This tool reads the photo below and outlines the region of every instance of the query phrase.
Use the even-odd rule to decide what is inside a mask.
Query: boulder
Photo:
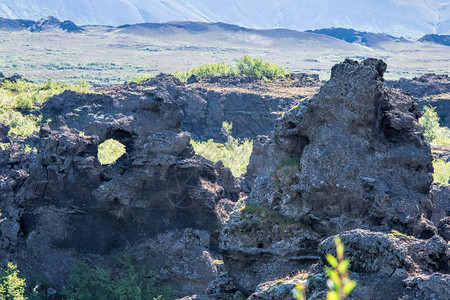
[[[428,240],[422,240],[396,232],[389,234],[358,229],[338,234],[345,246],[344,257],[350,260],[350,278],[357,281],[357,285],[351,296],[355,299],[367,298],[373,299],[446,299],[450,289],[448,282],[450,268],[450,250],[445,241],[436,236]],[[319,251],[324,255],[328,253],[335,254],[334,236],[327,239],[319,245]]]

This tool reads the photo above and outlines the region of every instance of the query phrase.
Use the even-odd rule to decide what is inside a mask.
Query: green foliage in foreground
[[[326,258],[331,267],[326,268],[325,271],[328,277],[327,284],[329,289],[326,298],[328,300],[344,300],[356,286],[356,282],[349,278],[349,273],[348,268],[350,263],[348,259],[344,259],[344,246],[340,238],[335,238],[334,243],[335,241],[336,250],[337,254],[336,257],[330,254],[326,254]],[[306,292],[305,294],[306,287],[301,283],[296,285],[293,291],[294,298],[298,300],[306,300]]]
[[[24,296],[26,284],[26,280],[19,277],[19,271],[17,270],[17,266],[9,262],[5,270],[0,270],[0,300],[23,300],[28,299]]]
[[[249,162],[253,145],[253,141],[246,139],[242,140],[236,139],[231,136],[232,123],[224,122],[222,125],[224,130],[228,133],[228,139],[225,144],[217,143],[210,139],[209,141],[205,142],[191,140],[191,143],[196,153],[216,163],[220,160],[225,166],[229,168],[234,176],[238,177],[247,171],[246,169]]]
[[[442,159],[435,159],[433,162],[434,172],[433,174],[434,182],[437,182],[443,185],[450,185],[450,162],[446,162]]]
[[[427,142],[431,144],[450,145],[450,128],[440,126],[439,122],[439,118],[435,110],[435,108],[431,106],[428,106],[423,108],[423,116],[419,120],[420,124],[424,127],[424,137]]]
[[[126,153],[126,148],[124,145],[117,141],[113,139],[109,139],[99,145],[98,148],[98,159],[99,161],[102,165],[111,164],[115,163],[122,155]]]
[[[68,298],[72,300],[108,300],[112,299],[121,300],[137,300],[172,299],[171,290],[168,286],[162,286],[157,284],[157,279],[154,274],[143,267],[137,267],[128,259],[123,259],[118,262],[115,270],[107,268],[95,267],[91,267],[84,263],[80,262],[74,266],[72,277],[72,282],[65,292]]]
[[[344,246],[342,243],[340,238],[335,238],[335,243],[337,255],[336,257],[330,254],[326,254],[326,258],[331,267],[325,270],[327,274],[329,279],[327,282],[329,289],[327,296],[327,300],[338,300],[345,299],[349,294],[356,286],[356,282],[350,279],[348,269],[350,263],[348,259],[344,259]]]
[[[232,66],[223,62],[208,64],[204,64],[190,70],[189,69],[185,72],[176,72],[174,75],[182,81],[186,81],[190,76],[195,75],[200,78],[204,78],[212,76],[226,76],[230,75],[249,76],[254,76],[260,79],[272,79],[278,77],[283,77],[289,73],[281,66],[265,61],[261,58],[253,58],[247,55],[245,55],[237,61],[237,67]]]

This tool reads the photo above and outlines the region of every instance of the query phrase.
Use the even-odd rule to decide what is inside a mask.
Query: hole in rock
[[[263,246],[263,243],[258,243],[257,247],[259,248],[263,248],[264,244]]]
[[[120,157],[126,153],[126,146],[116,140],[111,138],[102,143],[98,146],[98,154],[97,156],[99,161],[102,165],[106,165],[115,163]]]
[[[290,129],[296,128],[298,126],[296,124],[292,122],[288,122],[287,124],[287,128]]]

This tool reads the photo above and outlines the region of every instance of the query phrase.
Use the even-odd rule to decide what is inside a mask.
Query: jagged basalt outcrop
[[[381,60],[369,59],[362,62],[348,60],[333,67],[331,78],[313,98],[304,99],[303,90],[310,96],[318,89],[318,79],[308,75],[294,75],[269,83],[243,77],[191,78],[187,85],[170,75],[160,75],[144,82],[94,88],[95,93],[83,94],[67,91],[51,98],[35,111],[46,121],[38,135],[22,141],[9,137],[9,126],[0,125],[0,265],[13,260],[22,270],[31,271],[57,287],[66,285],[73,264],[80,258],[94,265],[107,266],[115,255],[133,256],[140,265],[152,271],[160,281],[171,283],[177,296],[195,295],[184,299],[223,299],[228,297],[258,299],[291,299],[291,288],[298,282],[308,283],[307,293],[310,300],[324,298],[327,290],[323,254],[334,252],[333,239],[337,234],[343,239],[350,262],[351,277],[359,282],[350,299],[448,299],[450,218],[448,188],[433,184],[430,147],[423,139],[423,132],[418,122],[419,106],[409,95],[386,87],[382,77],[387,65]],[[233,121],[233,136],[255,138],[253,153],[246,175],[238,181],[222,163],[215,164],[195,154],[190,144],[190,131],[198,139],[222,139],[221,126],[223,121]],[[126,152],[112,165],[101,165],[98,157],[99,145],[112,138],[125,146]],[[265,135],[271,128],[275,129],[269,136]],[[37,149],[25,148],[25,143]]]
[[[233,213],[221,234],[220,241],[227,269],[244,291],[251,292],[259,282],[280,278],[298,270],[320,256],[317,247],[323,239],[343,231],[359,228],[388,232],[393,229],[427,239],[438,233],[435,227],[427,218],[432,218],[433,204],[429,192],[432,179],[432,171],[430,147],[423,139],[423,133],[418,121],[420,114],[417,104],[411,97],[385,87],[382,76],[387,67],[384,61],[369,59],[362,62],[348,60],[333,67],[330,81],[325,84],[314,98],[305,101],[278,120],[274,131],[265,144],[263,157],[264,165],[259,172],[250,195],[238,210]]]
[[[439,75],[432,73],[428,73],[430,74],[425,74],[419,77],[415,77],[411,79],[402,78],[397,81],[387,81],[386,85],[390,87],[400,89],[411,93],[415,97],[421,98],[422,97],[450,92],[450,78],[446,75]]]
[[[58,284],[64,283],[75,259],[86,254],[103,255],[122,252],[146,241],[157,239],[158,234],[187,229],[204,231],[209,235],[217,237],[223,222],[239,197],[240,189],[238,183],[229,170],[218,164],[214,164],[195,154],[190,144],[190,134],[181,131],[182,113],[166,89],[118,86],[102,94],[83,94],[67,91],[48,100],[41,109],[44,120],[51,120],[49,124],[43,125],[39,133],[36,158],[26,169],[26,181],[16,187],[12,199],[18,209],[16,213],[2,210],[3,216],[1,237],[5,249],[7,242],[21,245],[10,249],[13,256],[22,266],[35,263],[31,268],[38,273],[44,274],[51,283]],[[97,157],[99,144],[112,138],[126,146],[126,153],[112,165],[101,165]],[[2,201],[12,193],[3,192]],[[13,175],[7,175],[7,182],[12,181]],[[23,262],[19,257],[28,257]],[[13,163],[9,157],[7,164]]]
[[[227,136],[222,131],[222,123],[225,121],[233,123],[233,136],[237,138],[248,138],[253,139],[260,135],[267,135],[273,130],[275,121],[283,111],[289,110],[305,97],[301,92],[284,95],[273,92],[268,92],[267,89],[283,89],[288,90],[298,87],[307,87],[314,91],[320,84],[317,76],[305,74],[293,74],[285,79],[266,84],[253,77],[229,76],[214,76],[201,81],[197,79],[186,85],[173,76],[162,74],[144,82],[143,85],[148,86],[163,87],[180,107],[183,113],[182,129],[191,133],[194,139],[206,140],[211,139],[224,142]]]

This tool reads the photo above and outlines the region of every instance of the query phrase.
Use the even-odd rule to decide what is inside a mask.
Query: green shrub
[[[52,96],[59,94],[66,90],[72,90],[78,92],[91,92],[91,87],[87,81],[81,81],[77,84],[69,84],[57,82],[53,82],[50,78],[47,82],[41,84],[37,84],[20,79],[14,82],[6,80],[2,83],[0,90],[0,95],[2,98],[0,104],[3,106],[8,103],[13,107],[9,108],[16,108],[22,110],[30,110],[34,104],[42,103]],[[12,97],[13,101],[10,101]]]
[[[39,125],[41,121],[41,117],[37,117],[31,114],[25,116],[21,113],[17,111],[13,110],[0,110],[0,123],[10,126],[10,135],[21,138],[24,138],[34,133],[35,132],[39,131]]]
[[[260,79],[272,79],[278,77],[283,77],[289,73],[281,66],[267,62],[260,58],[253,58],[247,55],[238,60],[236,68],[224,62],[201,65],[185,72],[176,72],[174,75],[182,81],[186,81],[190,76],[195,75],[200,78],[204,78],[214,76],[226,76],[230,75],[249,76],[254,76]]]
[[[273,63],[267,62],[260,58],[253,58],[245,54],[245,56],[238,60],[237,68],[238,72],[241,76],[254,76],[261,79],[262,78],[272,79],[278,77],[283,77],[289,73],[282,67]]]
[[[109,139],[99,145],[98,148],[98,158],[99,162],[103,165],[108,164],[112,164],[116,162],[122,155],[126,153],[126,148],[124,145],[117,141],[113,139]]]
[[[26,280],[19,277],[19,271],[17,270],[17,266],[9,262],[5,270],[0,270],[0,300],[24,300],[28,299],[24,296],[26,284]]]
[[[434,107],[430,106],[426,106],[423,110],[423,116],[419,120],[420,124],[424,127],[424,136],[425,140],[429,143],[435,144],[450,145],[450,128],[440,126],[439,122],[439,118],[436,112]]]
[[[220,160],[225,166],[229,168],[234,176],[238,177],[247,171],[246,169],[249,162],[253,146],[253,142],[247,139],[241,140],[235,138],[231,136],[232,123],[223,122],[222,127],[227,132],[228,136],[227,142],[224,144],[214,142],[212,139],[206,142],[197,141],[191,140],[191,144],[197,154],[201,155],[215,163]]]
[[[220,76],[237,75],[237,70],[230,65],[223,62],[219,62],[221,63],[204,64],[190,70],[189,69],[185,72],[176,72],[174,75],[182,81],[186,81],[190,76],[195,75],[200,78],[204,78],[214,76]]]
[[[331,267],[325,270],[329,278],[327,282],[329,289],[327,296],[327,300],[338,300],[345,299],[356,286],[356,282],[350,279],[348,269],[350,263],[348,259],[344,259],[344,246],[342,243],[340,238],[335,238],[335,243],[337,255],[336,257],[330,254],[326,254],[326,258]]]
[[[142,267],[137,267],[128,259],[123,259],[118,262],[114,269],[97,267],[91,267],[84,263],[80,262],[75,265],[72,272],[71,282],[64,292],[69,299],[78,300],[108,300],[112,299],[119,300],[126,300],[171,299],[171,289],[167,286],[161,286],[157,284],[157,279],[153,273]]]
[[[17,109],[24,111],[31,110],[33,107],[34,102],[33,101],[33,95],[26,95],[20,94],[15,98],[14,105]]]

